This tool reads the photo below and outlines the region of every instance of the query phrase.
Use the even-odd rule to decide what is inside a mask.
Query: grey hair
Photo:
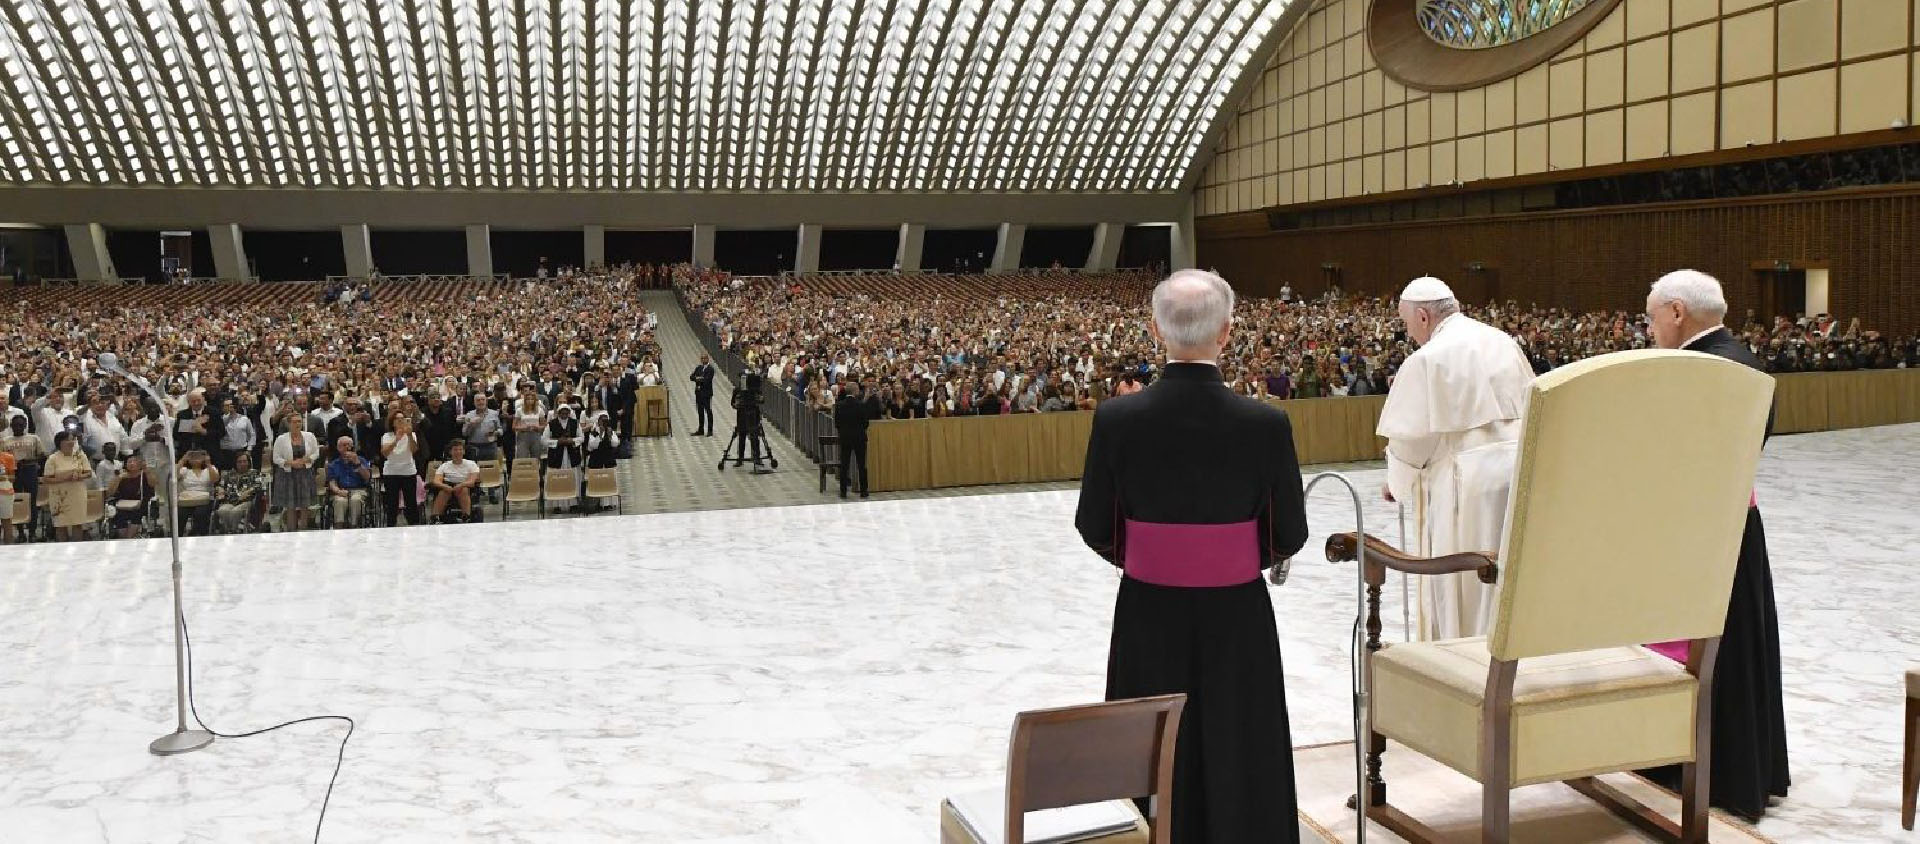
[[[1708,319],[1718,320],[1724,318],[1728,309],[1721,283],[1711,275],[1693,269],[1684,269],[1668,273],[1654,282],[1651,287],[1651,295],[1659,302],[1678,302],[1684,305],[1689,313]]]
[[[1181,270],[1173,273],[1156,286],[1150,299],[1153,318],[1165,343],[1172,348],[1205,347],[1215,342],[1221,330],[1230,320],[1236,297],[1229,284],[1218,274],[1199,270]]]
[[[1445,298],[1443,299],[1406,303],[1416,310],[1427,310],[1436,323],[1450,316],[1460,312],[1460,307],[1456,298]]]

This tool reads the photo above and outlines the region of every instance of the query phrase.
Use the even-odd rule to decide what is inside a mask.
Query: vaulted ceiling
[[[0,185],[690,192],[1168,192],[1180,190],[1236,83],[1265,46],[1291,0],[8,0],[0,5]]]

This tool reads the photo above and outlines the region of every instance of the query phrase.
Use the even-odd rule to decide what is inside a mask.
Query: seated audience
[[[326,476],[334,527],[352,527],[360,524],[367,507],[373,478],[372,464],[358,453],[358,448],[352,436],[340,436],[335,441],[335,457],[328,462]]]
[[[434,521],[441,521],[450,503],[458,503],[460,511],[466,519],[471,519],[473,511],[472,503],[473,491],[478,483],[480,470],[477,463],[466,458],[464,441],[457,439],[449,444],[448,458],[437,466],[428,486],[433,497],[431,512]]]
[[[243,450],[234,456],[233,468],[221,473],[216,514],[220,529],[226,533],[239,533],[244,526],[250,529],[256,526],[256,516],[264,483],[263,475],[253,467],[251,455]]]

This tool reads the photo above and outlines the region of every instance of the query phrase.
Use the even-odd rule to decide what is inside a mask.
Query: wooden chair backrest
[[[1171,695],[1018,713],[1014,722],[1007,773],[1006,842],[1024,842],[1024,813],[1122,798],[1154,797],[1155,816],[1150,820],[1152,844],[1169,843],[1175,744],[1186,695]]]

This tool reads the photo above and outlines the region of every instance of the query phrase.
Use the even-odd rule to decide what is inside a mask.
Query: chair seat
[[[1684,667],[1637,645],[1523,659],[1516,673],[1512,722],[1512,787],[1684,761],[1692,758],[1692,716],[1697,683]],[[1400,643],[1386,647],[1373,656],[1373,729],[1478,780],[1482,713],[1491,658],[1484,637],[1433,642]]]
[[[1030,813],[1027,817],[1027,844],[1038,842],[1071,841],[1080,844],[1149,844],[1149,829],[1130,801],[1119,800],[1084,806]],[[985,793],[943,800],[941,804],[941,844],[1004,844],[1004,792],[997,789],[990,794]],[[1104,834],[1075,834],[1072,830],[1086,828],[1079,823],[1090,820],[1096,823],[1130,817],[1132,826]],[[956,807],[956,799],[963,805],[976,806],[981,817],[970,817],[966,810]]]

